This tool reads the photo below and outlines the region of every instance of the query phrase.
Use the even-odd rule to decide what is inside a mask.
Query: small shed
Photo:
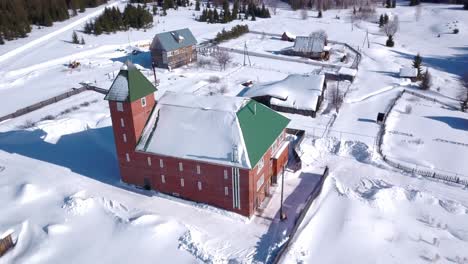
[[[401,68],[399,74],[400,78],[408,78],[412,80],[410,81],[414,81],[413,82],[417,80],[418,74],[418,73],[417,69],[413,67],[406,66]]]
[[[281,40],[285,41],[294,42],[296,38],[297,37],[289,32],[286,31],[282,34],[281,39]]]
[[[327,39],[325,34],[313,34],[310,36],[300,36],[296,37],[294,45],[291,52],[293,56],[294,55],[305,57],[313,59],[323,59],[327,58],[330,51],[330,49],[327,45]]]

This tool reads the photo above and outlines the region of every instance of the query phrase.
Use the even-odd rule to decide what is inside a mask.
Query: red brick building
[[[251,216],[269,193],[271,184],[275,182],[288,160],[288,143],[285,139],[285,129],[290,120],[263,105],[247,98],[220,96],[199,96],[167,92],[156,101],[155,96],[156,88],[132,65],[130,64],[119,72],[105,98],[109,103],[121,176],[124,182],[190,200],[208,204],[247,216]]]

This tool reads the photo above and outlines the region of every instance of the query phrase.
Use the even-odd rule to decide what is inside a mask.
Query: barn
[[[294,113],[314,117],[319,109],[323,100],[326,87],[325,75],[319,74],[303,75],[293,74],[282,80],[269,83],[256,85],[248,89],[246,89],[239,95],[249,97],[277,111],[289,113]]]
[[[160,33],[155,36],[151,44],[150,48],[153,65],[160,68],[165,68],[172,69],[186,65],[197,60],[197,52],[196,47],[197,41],[189,29],[183,29],[167,32]]]
[[[321,60],[327,60],[329,56],[329,48],[327,45],[327,39],[325,34],[313,34],[310,36],[297,36],[295,39],[294,45],[289,52],[292,55],[304,57],[312,59]]]
[[[399,74],[400,78],[408,78],[413,82],[417,81],[418,77],[418,73],[417,69],[411,66],[405,66],[401,68]]]
[[[121,70],[111,86],[105,99],[109,101],[116,148],[122,182],[134,185],[190,200],[208,204],[251,217],[270,193],[270,186],[275,183],[276,175],[280,174],[288,161],[289,143],[286,139],[285,132],[289,119],[257,102],[247,98],[220,96],[203,96],[166,92],[156,102],[155,97],[156,88],[130,63]]]

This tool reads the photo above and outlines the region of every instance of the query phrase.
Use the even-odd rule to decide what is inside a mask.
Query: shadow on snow
[[[427,118],[439,121],[445,123],[452,128],[455,129],[461,130],[468,131],[468,119],[461,118],[457,117],[443,116],[424,116]]]
[[[119,185],[120,181],[120,177],[114,143],[114,138],[111,126],[86,130],[71,134],[63,135],[55,144],[44,141],[47,133],[41,129],[29,130],[20,130],[5,132],[0,132],[0,149],[10,153],[16,153],[28,157],[68,168],[72,171],[87,177],[106,183],[114,185]]]

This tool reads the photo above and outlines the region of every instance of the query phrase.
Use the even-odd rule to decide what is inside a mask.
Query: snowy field
[[[417,89],[416,85],[398,77],[400,66],[410,65],[415,53],[422,53],[424,68],[429,67],[435,85],[424,93],[454,106],[459,105],[455,99],[460,87],[457,80],[468,64],[468,14],[457,6],[424,4],[419,19],[415,8],[399,2],[396,9],[378,9],[377,13],[392,12],[398,14],[401,22],[395,48],[384,47],[385,37],[376,23],[363,21],[352,27],[349,21],[350,10],[328,10],[320,20],[311,10],[307,21],[284,5],[273,18],[223,24],[207,24],[194,21],[195,11],[185,8],[169,12],[167,17],[155,17],[155,26],[147,31],[121,32],[97,37],[84,35],[86,46],[69,44],[73,30],[82,30],[83,23],[103,8],[91,9],[77,17],[49,28],[34,29],[29,38],[8,42],[0,47],[0,97],[5,99],[0,108],[3,115],[79,86],[79,82],[88,82],[107,89],[123,62],[129,58],[152,80],[147,49],[135,56],[129,56],[125,50],[128,45],[147,45],[156,32],[189,27],[200,42],[212,38],[222,29],[245,23],[253,30],[280,34],[286,30],[296,35],[307,35],[316,30],[325,29],[330,39],[345,42],[361,50],[363,57],[356,80],[350,87],[338,114],[325,103],[317,119],[291,114],[291,127],[307,130],[303,149],[303,170],[296,174],[288,173],[285,180],[288,223],[278,222],[279,193],[277,189],[267,209],[262,215],[247,219],[208,206],[198,205],[152,192],[145,192],[120,183],[108,107],[101,94],[86,92],[26,115],[0,123],[0,199],[1,203],[0,232],[13,228],[20,241],[14,249],[0,259],[0,263],[71,263],[152,263],[156,260],[177,263],[267,263],[285,240],[308,192],[314,187],[319,173],[326,164],[332,170],[322,193],[310,209],[283,263],[468,263],[468,189],[402,173],[383,163],[374,152],[375,138],[379,129],[375,121],[378,112],[383,112],[401,89]],[[402,162],[418,162],[422,165],[447,168],[457,167],[458,172],[466,174],[467,148],[433,140],[437,138],[466,143],[467,130],[439,117],[467,119],[466,115],[444,109],[437,105],[422,101],[413,102],[411,114],[405,114],[405,96],[390,115],[389,126],[393,130],[410,133],[425,143],[401,145],[402,135],[385,134],[384,150]],[[259,83],[281,80],[293,73],[310,73],[320,68],[304,64],[251,56],[252,66],[243,66],[243,55],[233,55],[233,62],[222,72],[217,64],[201,67],[195,64],[172,71],[157,69],[159,84],[157,98],[166,91],[236,95],[244,88],[240,84],[248,80]],[[246,40],[250,49],[259,52],[281,49],[284,43],[248,34],[238,39],[227,42],[222,46],[242,49]],[[74,60],[81,61],[81,69],[69,70],[65,65]],[[362,44],[368,30],[370,38],[370,48]],[[455,24],[460,34],[448,34]],[[110,1],[110,5],[124,6],[121,1]],[[458,159],[449,159],[455,152]]]
[[[389,158],[397,162],[417,168],[430,171],[434,170],[447,175],[468,178],[468,166],[467,162],[468,154],[468,114],[458,111],[454,111],[446,108],[439,104],[406,93],[400,98],[387,120],[387,125],[382,148],[383,153]]]

